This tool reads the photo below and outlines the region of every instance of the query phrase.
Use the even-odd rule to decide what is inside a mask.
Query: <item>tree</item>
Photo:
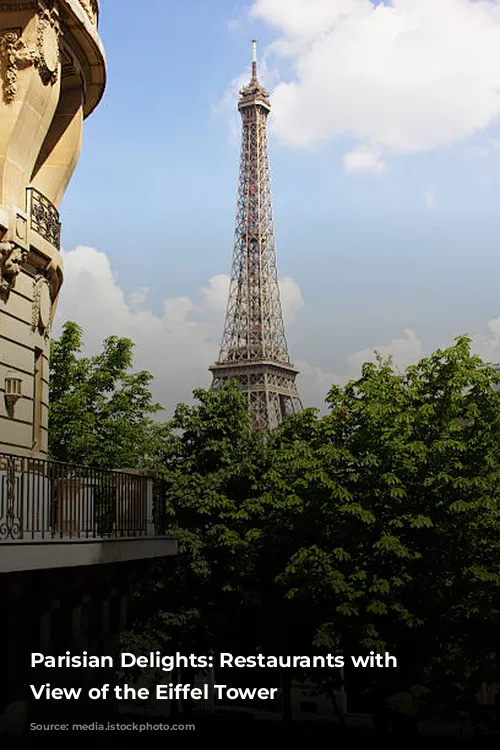
[[[60,338],[52,341],[50,367],[49,446],[50,457],[65,462],[108,468],[148,468],[154,465],[162,441],[162,427],[151,418],[162,408],[153,401],[149,386],[152,376],[146,371],[131,373],[133,361],[133,342],[128,339],[112,336],[106,339],[100,354],[87,357],[82,356],[83,340],[82,330],[76,323],[68,322],[63,326]]]
[[[432,704],[473,703],[481,682],[498,683],[498,661],[490,657],[498,648],[500,577],[500,524],[499,483],[500,411],[499,374],[470,353],[470,340],[461,336],[452,347],[420,361],[399,378],[388,360],[364,366],[361,378],[343,387],[333,386],[328,397],[331,413],[320,421],[305,413],[285,426],[276,436],[274,491],[301,511],[297,546],[279,580],[286,588],[286,596],[294,598],[315,615],[314,642],[342,649],[347,657],[370,650],[389,651],[398,657],[400,670],[364,672],[375,690],[403,703],[417,697]],[[307,466],[300,464],[308,453]]]
[[[137,593],[134,629],[123,636],[128,648],[178,651],[185,653],[214,653],[290,655],[310,652],[313,623],[300,602],[286,598],[286,588],[277,581],[301,540],[293,530],[295,509],[286,497],[275,497],[268,491],[275,473],[276,458],[282,458],[251,424],[246,397],[234,382],[215,392],[196,390],[198,404],[193,407],[179,405],[164,444],[164,479],[172,522],[169,531],[179,539],[179,553],[175,566],[165,563],[162,577],[143,586]],[[269,670],[238,670],[232,675],[224,675],[223,682],[237,680],[239,685],[255,680],[261,687],[270,676]],[[281,679],[285,688],[300,671],[279,670],[272,678]]]
[[[284,680],[309,676],[335,700],[335,693],[346,676],[348,696],[363,689],[375,705],[375,697],[385,698],[396,711],[412,713],[419,703],[431,708],[472,705],[481,684],[498,682],[498,627],[500,616],[500,508],[499,504],[500,374],[470,353],[470,341],[462,336],[449,348],[424,359],[399,376],[388,359],[364,365],[361,378],[331,389],[327,399],[331,411],[324,418],[311,408],[289,419],[264,442],[250,424],[246,399],[234,383],[216,393],[198,390],[195,407],[180,405],[163,434],[162,459],[172,531],[180,538],[180,557],[165,564],[164,573],[139,593],[135,638],[148,638],[150,646],[189,653],[227,652],[284,655],[342,653],[348,665],[351,656],[387,652],[397,657],[399,669],[332,670],[302,669],[285,673]]]
[[[164,434],[162,475],[171,522],[168,531],[179,539],[179,552],[174,565],[165,562],[162,576],[139,589],[136,600],[134,632],[124,636],[128,644],[137,644],[145,639],[150,647],[197,654],[238,649],[244,645],[251,652],[255,647],[254,633],[248,618],[248,604],[260,582],[252,579],[250,587],[246,569],[248,551],[252,546],[252,518],[248,509],[259,490],[259,484],[266,458],[266,447],[259,433],[252,428],[246,398],[233,382],[216,392],[197,390],[193,393],[197,402],[194,406],[179,405]]]

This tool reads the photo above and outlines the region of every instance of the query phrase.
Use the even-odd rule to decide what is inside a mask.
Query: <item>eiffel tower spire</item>
[[[301,410],[302,406],[295,382],[298,372],[290,362],[280,299],[273,222],[270,176],[267,146],[267,118],[271,108],[268,94],[258,80],[256,41],[253,41],[252,76],[249,84],[241,90],[238,108],[242,118],[242,134],[234,250],[228,303],[222,340],[218,362],[210,368],[213,375],[213,389],[232,379],[238,380],[243,391],[248,394],[250,412],[254,426],[267,431],[281,423],[286,416]]]

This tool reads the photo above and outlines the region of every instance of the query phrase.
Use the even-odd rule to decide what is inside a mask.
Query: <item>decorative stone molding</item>
[[[3,97],[6,104],[11,104],[16,98],[19,72],[33,65],[38,68],[42,81],[46,84],[53,84],[57,82],[59,67],[59,40],[60,34],[59,13],[55,7],[49,10],[41,0],[34,3],[21,3],[23,9],[36,9],[37,15],[37,31],[35,48],[30,47],[22,40],[22,29],[6,29],[0,30],[0,50],[1,72],[3,83]],[[9,9],[15,9],[14,6],[8,6]],[[0,11],[4,8],[0,4]]]
[[[43,2],[39,1],[37,9],[38,18],[37,37],[37,45],[36,64],[38,68],[43,82],[53,84],[57,81],[60,55],[59,44],[60,31],[59,12],[55,6],[50,10],[45,6]]]
[[[80,0],[80,3],[88,16],[93,25],[97,26],[99,10],[99,5],[98,0]]]
[[[20,29],[5,29],[0,31],[1,72],[3,81],[3,98],[6,104],[11,104],[16,98],[18,82],[18,75],[19,71],[29,67],[36,62],[37,54],[34,50],[29,49],[23,41],[21,37],[22,33]]]
[[[49,283],[50,282],[41,274],[35,277],[34,282],[32,316],[32,332],[38,331],[48,340],[50,334],[52,306]]]
[[[28,255],[28,251],[17,246],[13,243],[9,242],[0,242],[0,296],[6,300],[12,288],[14,287],[16,279],[21,270],[22,265],[25,261]]]

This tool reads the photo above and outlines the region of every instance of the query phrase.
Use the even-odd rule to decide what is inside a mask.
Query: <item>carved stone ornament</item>
[[[59,13],[55,7],[51,10],[47,9],[43,3],[39,1],[38,6],[37,52],[37,57],[36,64],[39,70],[43,82],[53,84],[57,81],[60,55],[59,44],[60,29],[59,20]]]
[[[0,242],[0,296],[6,300],[12,288],[14,287],[16,279],[21,270],[21,268],[27,257],[28,251],[21,248],[10,242]]]
[[[35,276],[34,285],[32,315],[32,328],[33,332],[38,331],[47,338],[49,337],[51,324],[52,305],[49,284],[46,278],[42,275]]]
[[[36,52],[28,48],[21,38],[22,33],[20,29],[5,29],[0,31],[0,45],[1,73],[3,84],[3,98],[6,104],[12,103],[16,98],[18,82],[18,75],[19,71],[31,66],[36,62],[37,56]]]
[[[98,13],[99,11],[98,0],[80,0],[80,3],[84,9],[90,20],[94,25],[97,25]]]
[[[0,30],[0,59],[1,75],[3,83],[3,98],[6,104],[10,104],[15,100],[18,87],[18,75],[20,71],[33,65],[37,67],[44,84],[55,84],[58,77],[60,50],[59,45],[60,29],[59,14],[56,8],[49,10],[41,0],[37,0],[35,7],[37,12],[37,32],[35,48],[27,45],[22,38],[22,30],[12,28]]]

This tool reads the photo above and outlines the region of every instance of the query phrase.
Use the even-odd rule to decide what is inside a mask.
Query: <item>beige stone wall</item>
[[[98,0],[13,0],[0,5],[0,452],[43,456],[47,451],[48,384],[51,323],[63,281],[63,266],[60,254],[60,220],[58,209],[80,155],[83,121],[99,103],[105,84],[105,57],[97,31]],[[23,392],[17,401],[6,396],[6,378],[21,379]]]
[[[44,454],[47,450],[48,384],[49,360],[49,339],[38,327],[34,329],[33,320],[35,277],[27,271],[22,270],[17,279],[15,288],[11,292],[8,305],[4,304],[0,318],[0,397],[0,452]],[[9,372],[13,372],[22,379],[22,397],[10,411],[5,400],[5,379]],[[41,351],[41,387],[35,395],[35,355]],[[39,409],[40,425],[35,418],[35,409]]]

